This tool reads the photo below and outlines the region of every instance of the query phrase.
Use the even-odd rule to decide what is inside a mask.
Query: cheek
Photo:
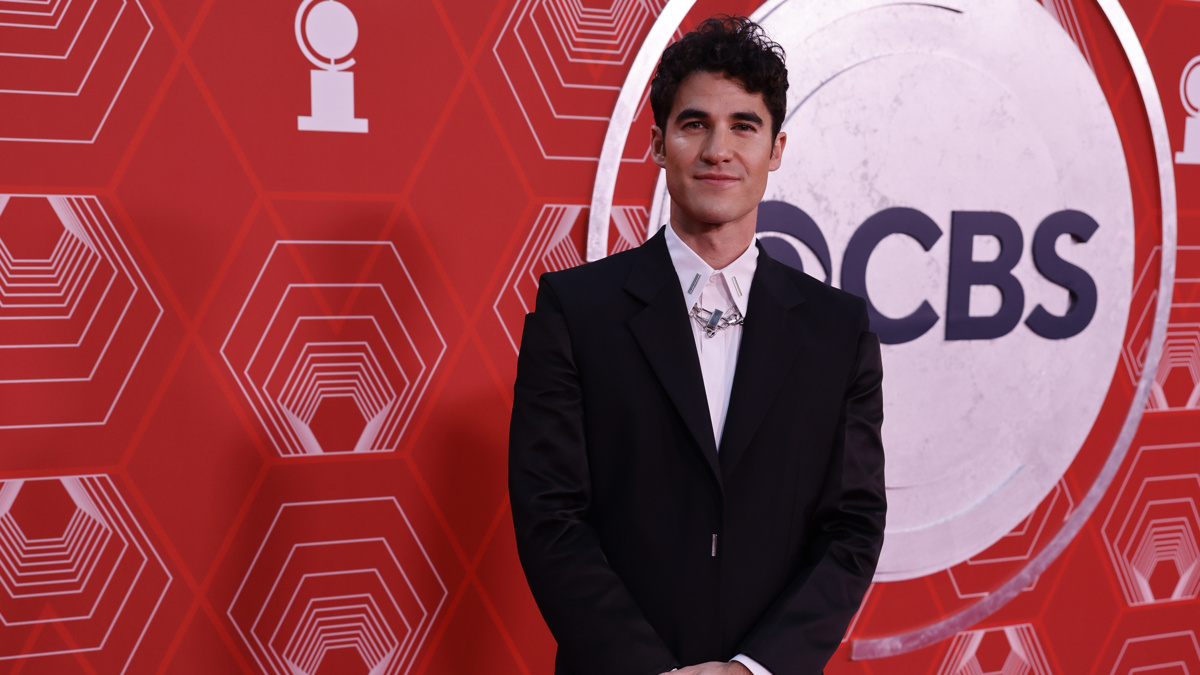
[[[687,192],[679,174],[668,169],[665,176],[668,193],[671,195],[672,201],[676,202],[687,199]]]
[[[687,156],[690,152],[691,143],[690,139],[683,137],[676,137],[669,140],[666,144],[666,149],[669,156],[674,156],[677,160]]]

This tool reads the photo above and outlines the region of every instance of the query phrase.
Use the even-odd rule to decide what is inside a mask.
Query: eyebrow
[[[736,112],[731,116],[736,120],[750,122],[760,125],[764,124],[762,118],[757,114],[752,111],[746,111],[742,112]]]
[[[707,112],[693,108],[684,108],[676,117],[676,122],[680,122],[685,120],[698,119],[707,119],[712,116]]]
[[[711,114],[703,110],[692,108],[685,108],[679,112],[675,119],[676,123],[694,119],[707,119],[711,118]],[[735,120],[754,123],[762,126],[763,120],[759,115],[752,111],[739,111],[732,113],[731,117]]]

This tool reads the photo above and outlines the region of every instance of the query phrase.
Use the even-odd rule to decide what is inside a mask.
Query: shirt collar
[[[666,242],[671,261],[677,274],[686,303],[690,309],[695,303],[713,271],[719,271],[724,277],[729,290],[741,316],[746,317],[750,290],[757,264],[758,249],[754,242],[736,259],[721,270],[714,270],[678,236],[671,225],[667,224],[664,228]]]

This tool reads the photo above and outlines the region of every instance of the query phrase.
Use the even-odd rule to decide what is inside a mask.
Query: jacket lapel
[[[755,274],[751,290],[730,400],[720,447],[719,463],[724,477],[728,476],[749,445],[802,346],[803,325],[797,310],[804,297],[787,276],[782,264],[770,258],[760,246]]]
[[[631,318],[629,327],[655,373],[692,435],[719,484],[721,473],[700,367],[683,295],[666,247],[662,230],[641,247],[642,253],[632,267],[625,290],[646,304],[643,310]]]

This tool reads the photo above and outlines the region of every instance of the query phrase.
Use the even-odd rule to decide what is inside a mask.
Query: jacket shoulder
[[[832,286],[788,265],[772,260],[781,269],[783,273],[796,287],[812,310],[819,312],[828,321],[846,322],[865,331],[868,327],[866,302],[863,298]]]
[[[646,254],[641,248],[635,248],[611,255],[601,259],[574,267],[545,273],[539,279],[539,293],[544,288],[549,291],[564,305],[575,305],[589,298],[595,298],[611,291],[618,291],[627,279],[632,266],[639,256]]]

